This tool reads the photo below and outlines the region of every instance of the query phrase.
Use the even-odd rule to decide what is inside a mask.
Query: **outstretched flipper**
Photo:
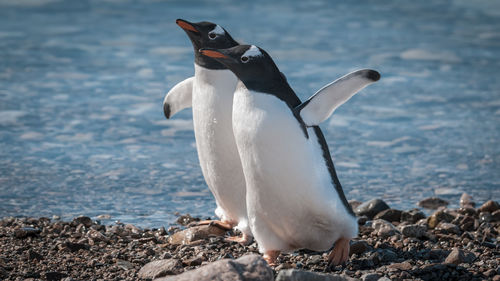
[[[179,83],[172,88],[166,95],[164,99],[163,106],[165,117],[168,119],[181,110],[192,106],[192,92],[194,77],[190,77]]]
[[[306,101],[298,106],[294,109],[295,113],[300,115],[303,121],[306,126],[314,126],[318,125],[329,117],[334,111],[338,107],[347,101],[355,94],[368,85],[379,80],[381,75],[375,70],[363,69],[348,74],[323,87]]]

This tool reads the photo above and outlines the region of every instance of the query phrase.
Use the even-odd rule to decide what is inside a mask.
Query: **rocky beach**
[[[280,254],[276,267],[269,267],[258,253],[256,242],[246,246],[224,240],[226,236],[239,234],[225,231],[213,225],[197,226],[196,222],[201,219],[179,214],[177,221],[169,227],[142,229],[130,224],[116,223],[112,225],[102,225],[99,220],[83,216],[75,218],[71,221],[62,221],[57,218],[23,218],[5,217],[0,222],[0,280],[222,280],[455,280],[500,280],[500,235],[500,207],[498,202],[490,200],[476,207],[469,195],[463,194],[458,210],[447,208],[448,202],[438,198],[428,198],[419,202],[417,206],[433,210],[427,216],[421,209],[401,210],[391,209],[383,200],[375,199],[365,202],[351,201],[359,222],[359,235],[351,243],[351,257],[344,266],[328,267],[325,253],[302,250],[291,253]]]

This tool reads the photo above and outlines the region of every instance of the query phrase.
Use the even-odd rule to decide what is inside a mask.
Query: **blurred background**
[[[170,120],[164,118],[162,108],[163,95],[177,83],[193,74],[193,50],[187,36],[175,23],[176,17],[196,22],[205,20],[221,24],[238,42],[258,45],[270,53],[303,101],[325,84],[355,69],[374,68],[382,74],[382,80],[364,90],[338,109],[322,126],[347,198],[363,201],[376,197],[385,200],[392,208],[408,209],[427,196],[439,196],[456,206],[462,192],[467,192],[479,203],[500,197],[500,2],[455,0],[421,1],[261,1],[116,1],[0,0],[0,216],[60,216],[67,219],[80,214],[91,216],[109,214],[112,219],[145,227],[167,225],[175,220],[174,212],[213,217],[215,203],[203,180],[197,157],[190,110],[183,111]]]

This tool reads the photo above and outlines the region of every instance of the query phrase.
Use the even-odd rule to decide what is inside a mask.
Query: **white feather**
[[[331,182],[331,178],[324,160],[321,147],[312,128],[308,129],[309,139],[305,137],[304,133],[291,111],[285,103],[272,95],[248,91],[240,81],[235,94],[233,105],[233,128],[247,183],[247,209],[251,229],[262,253],[272,250],[290,250],[300,248],[306,248],[320,251],[329,249],[339,237],[350,238],[357,236],[357,220],[347,212]]]
[[[194,131],[200,164],[205,180],[216,200],[217,204],[216,214],[222,219],[238,223],[238,228],[246,234],[251,235],[248,225],[245,197],[245,181],[243,172],[232,129],[232,104],[237,78],[230,70],[210,70],[195,64],[195,76],[193,85],[192,102]]]

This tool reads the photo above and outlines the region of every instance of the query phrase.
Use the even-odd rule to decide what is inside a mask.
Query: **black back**
[[[253,46],[245,45],[240,45],[229,49],[217,51],[228,57],[217,59],[226,65],[243,83],[247,89],[268,94],[273,95],[286,103],[304,131],[308,138],[306,126],[301,118],[294,109],[302,103],[288,83],[285,77],[279,70],[270,56],[263,50],[258,48],[262,55],[247,58],[244,54]],[[348,213],[354,216],[354,213],[346,198],[339,180],[336,173],[329,149],[324,136],[319,126],[312,126],[323,152],[323,158],[330,174],[332,183]]]
[[[183,29],[186,33],[191,41],[194,49],[195,63],[200,66],[210,69],[228,69],[224,65],[209,57],[202,55],[198,50],[202,48],[208,48],[225,49],[239,45],[224,28],[216,29],[217,25],[213,23],[205,21],[196,23],[192,23],[178,18],[177,23],[182,21],[194,27],[199,32],[195,32],[191,30]],[[213,32],[216,31],[222,31],[222,33]]]

